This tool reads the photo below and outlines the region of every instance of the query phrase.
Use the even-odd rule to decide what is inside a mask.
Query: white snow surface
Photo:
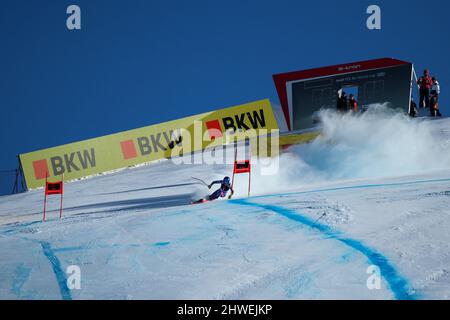
[[[258,164],[253,167],[251,198],[246,197],[246,175],[236,176],[236,193],[232,200],[193,205],[189,203],[211,192],[191,176],[211,181],[231,174],[232,164],[217,165],[179,164],[167,161],[65,184],[63,219],[59,220],[59,197],[49,197],[47,222],[42,222],[43,190],[35,190],[22,194],[0,197],[0,299],[450,299],[450,120],[410,119],[381,109],[357,117],[323,112],[323,135],[310,144],[293,147],[279,158],[279,170],[271,175],[263,175]],[[72,279],[66,268],[77,265],[81,272],[81,289],[69,289],[67,281]],[[373,264],[380,269],[380,288],[371,289],[375,275],[369,272]]]

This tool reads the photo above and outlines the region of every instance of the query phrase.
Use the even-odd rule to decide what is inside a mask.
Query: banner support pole
[[[20,157],[21,156],[17,156],[19,164],[19,174],[21,186],[21,192],[23,192],[27,191],[26,183],[25,181],[25,177],[22,164]]]
[[[18,169],[16,169],[14,170],[15,174],[15,182],[13,187],[12,194],[15,194],[19,192],[17,192],[18,188]]]

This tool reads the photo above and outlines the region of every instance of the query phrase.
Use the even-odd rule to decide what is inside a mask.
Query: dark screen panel
[[[409,103],[411,83],[412,64],[353,73],[326,77],[298,82],[292,84],[293,126],[293,130],[307,129],[317,125],[317,119],[314,115],[321,109],[336,109],[337,105],[337,94],[338,90],[350,87],[357,88],[358,95],[357,100],[360,109],[365,108],[371,104],[388,102],[390,107],[395,108],[401,108],[407,112],[409,107]]]

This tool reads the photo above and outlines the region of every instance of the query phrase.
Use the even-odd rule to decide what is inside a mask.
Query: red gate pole
[[[63,198],[63,194],[61,194],[60,207],[60,220],[62,217],[62,208]]]
[[[63,190],[64,178],[64,174],[62,174],[61,187],[61,192],[60,197],[61,195],[60,202],[60,219],[62,218],[62,214],[63,198]]]
[[[44,209],[43,216],[43,220],[45,223],[46,211],[46,194],[44,197]]]
[[[249,176],[248,193],[248,197],[250,197],[251,183],[251,170],[252,166],[251,161],[251,156],[252,156],[250,140],[248,140],[249,152],[249,173],[248,171]]]
[[[234,144],[235,155],[234,159],[233,168],[232,185],[231,188],[233,189],[234,184],[235,172],[236,170],[235,169],[237,158],[237,141],[235,141]]]
[[[45,193],[44,198],[44,207],[43,216],[43,220],[45,223],[46,211],[46,207],[47,191],[47,184],[48,176],[48,172],[46,172],[46,176],[44,193]]]
[[[249,180],[248,193],[248,197],[250,197],[250,191],[251,177],[251,171],[249,171]]]

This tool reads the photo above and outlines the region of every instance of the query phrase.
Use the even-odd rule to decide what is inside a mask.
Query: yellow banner
[[[201,114],[163,123],[64,145],[23,154],[20,157],[27,185],[31,189],[44,186],[46,175],[48,175],[50,182],[63,175],[65,181],[89,176],[164,158],[168,158],[224,144],[233,139],[237,140],[266,134],[265,130],[279,129],[268,98],[266,99],[215,111]]]

